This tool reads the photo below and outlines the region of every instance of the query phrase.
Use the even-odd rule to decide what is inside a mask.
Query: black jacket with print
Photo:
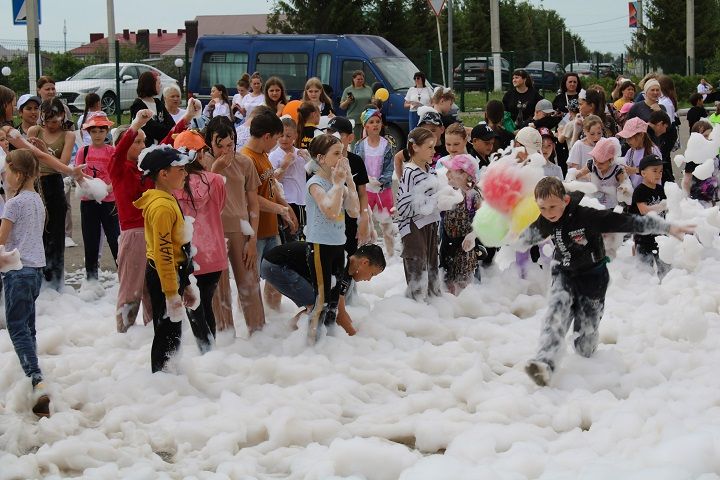
[[[550,236],[555,246],[554,260],[559,268],[569,273],[582,273],[600,264],[606,257],[602,234],[618,232],[637,233],[655,233],[660,234],[669,232],[670,224],[657,216],[641,216],[616,213],[611,210],[600,210],[579,205],[583,196],[582,192],[570,192],[570,202],[558,222],[551,222],[540,216],[522,235],[520,239],[524,244],[533,245],[541,242]]]

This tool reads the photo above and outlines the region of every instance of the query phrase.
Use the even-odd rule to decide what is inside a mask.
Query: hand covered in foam
[[[19,270],[23,268],[22,263],[20,259],[20,254],[17,249],[7,252],[4,245],[0,245],[0,272],[4,273],[8,272],[12,270]]]
[[[187,320],[187,314],[185,306],[183,300],[179,295],[176,294],[166,298],[166,316],[173,322],[182,322],[183,320]]]

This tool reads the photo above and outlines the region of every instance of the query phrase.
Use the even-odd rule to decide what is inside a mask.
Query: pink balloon
[[[516,168],[502,163],[494,163],[486,170],[482,183],[482,192],[484,200],[491,206],[498,211],[505,214],[509,214],[515,205],[521,200],[522,196],[523,183],[516,170]]]

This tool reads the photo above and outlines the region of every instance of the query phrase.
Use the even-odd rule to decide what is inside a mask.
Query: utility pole
[[[499,5],[499,0],[490,0],[490,14],[491,36],[491,49],[493,53],[493,75],[494,73],[493,87],[494,91],[502,91],[502,72],[500,36]]]
[[[37,0],[25,0],[26,10],[27,33],[28,55],[28,78],[29,92],[33,93],[37,90],[36,82],[39,75],[40,65],[38,64],[39,60],[39,54],[36,58],[36,43],[39,38],[38,15],[38,5]]]
[[[572,37],[573,43],[574,61],[576,63],[578,62],[576,46],[576,42],[575,37]]]
[[[114,4],[114,0],[107,0],[107,7],[106,5],[107,12],[108,34],[108,39],[107,43],[108,47],[108,63],[116,63],[115,40],[115,35]]]
[[[453,0],[448,0],[447,8],[448,14],[448,45],[447,49],[448,55],[448,75],[447,79],[449,88],[453,89],[453,71],[454,73],[453,64],[454,66],[453,57]]]
[[[551,60],[551,31],[549,27],[548,29],[548,62],[552,61]]]
[[[686,55],[687,59],[686,62],[687,66],[686,71],[686,75],[690,76],[695,74],[695,35],[694,20],[695,0],[686,0],[686,43]]]
[[[64,40],[64,52],[67,52],[67,29],[66,20],[64,20],[63,32]]]
[[[565,63],[565,56],[564,39],[564,35],[565,33],[564,28],[563,26],[561,37],[561,63],[564,67]]]
[[[639,77],[645,75],[645,68],[646,42],[645,37],[646,33],[644,30],[643,7],[643,0],[638,1],[637,17],[638,31],[641,32],[640,40],[641,52],[642,52],[641,56],[640,67],[641,69]]]

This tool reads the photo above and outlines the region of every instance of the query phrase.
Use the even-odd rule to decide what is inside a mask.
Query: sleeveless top
[[[307,221],[304,231],[305,236],[308,243],[316,243],[326,245],[344,245],[346,241],[345,230],[345,222],[344,211],[341,207],[340,213],[336,218],[330,219],[325,216],[310,193],[310,189],[312,185],[318,185],[327,193],[333,186],[332,182],[315,174],[307,181],[306,196],[306,215]]]
[[[587,162],[587,167],[590,171],[590,181],[598,190],[592,195],[607,209],[612,209],[618,204],[617,195],[617,189],[620,184],[617,179],[617,175],[624,170],[622,166],[615,164],[611,165],[610,169],[606,175],[602,175],[594,164],[592,160]]]
[[[56,158],[60,159],[65,145],[65,132],[63,131],[61,135],[52,143],[47,143],[48,153]],[[52,174],[56,174],[61,173],[43,163],[39,163],[39,168],[40,176],[44,176]],[[38,139],[43,140],[43,130],[39,129],[37,137]]]

